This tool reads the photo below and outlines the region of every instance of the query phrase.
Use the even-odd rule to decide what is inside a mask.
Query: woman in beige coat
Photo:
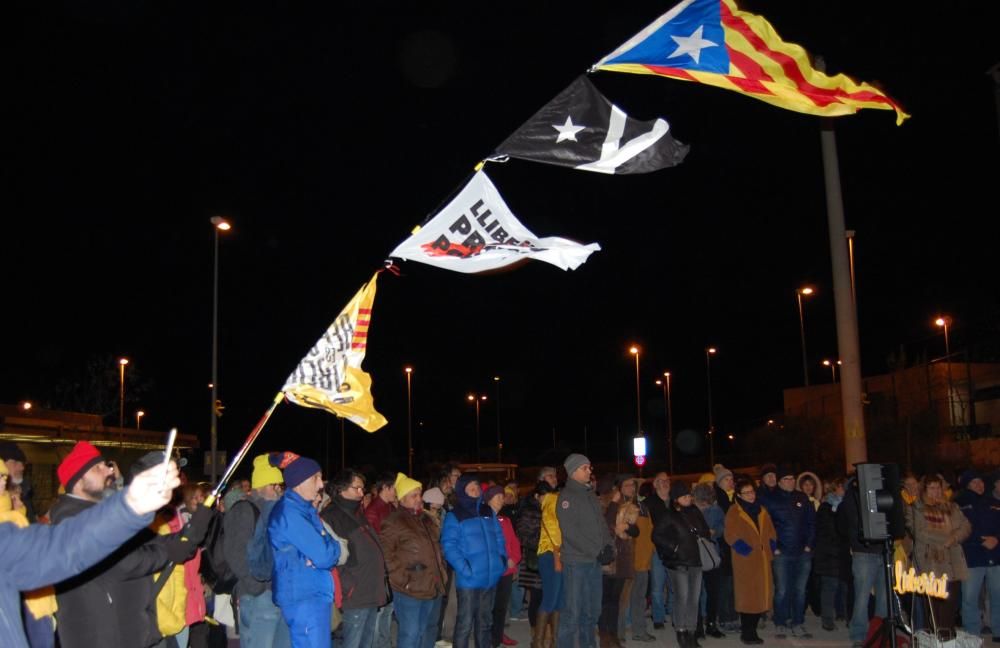
[[[756,631],[759,617],[772,607],[774,593],[771,563],[776,542],[776,532],[767,509],[757,502],[755,485],[748,478],[740,477],[736,483],[734,500],[726,515],[724,532],[726,543],[731,547],[734,589],[735,608],[741,618],[741,642],[751,645],[764,643]]]
[[[919,499],[911,506],[906,507],[906,528],[914,542],[912,558],[917,573],[933,572],[937,577],[948,574],[948,599],[923,597],[928,618],[936,629],[953,629],[959,598],[959,583],[967,578],[968,574],[965,557],[960,544],[971,534],[971,524],[955,503],[947,501],[944,496],[945,485],[941,476],[927,476],[923,482]]]

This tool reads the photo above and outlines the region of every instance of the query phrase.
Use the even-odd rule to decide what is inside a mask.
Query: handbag
[[[699,549],[702,571],[710,571],[718,568],[721,563],[721,558],[715,543],[699,535],[697,539]]]
[[[597,562],[603,566],[610,565],[615,559],[616,555],[615,549],[613,544],[605,544],[597,556]]]

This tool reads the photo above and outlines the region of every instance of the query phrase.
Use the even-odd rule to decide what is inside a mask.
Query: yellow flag
[[[372,379],[361,367],[365,354],[376,288],[377,272],[359,291],[341,312],[333,323],[287,379],[283,390],[288,400],[301,406],[322,409],[347,419],[369,432],[374,432],[387,423],[386,418],[376,411],[371,391]]]

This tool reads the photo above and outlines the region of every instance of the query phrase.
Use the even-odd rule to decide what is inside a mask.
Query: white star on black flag
[[[669,133],[669,125],[662,117],[652,121],[635,120],[605,98],[585,76],[580,76],[552,101],[548,103],[498,147],[495,154],[609,174],[630,174],[645,173],[677,165],[684,159],[689,147],[674,140]]]

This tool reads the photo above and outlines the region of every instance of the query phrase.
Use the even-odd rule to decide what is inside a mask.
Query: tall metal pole
[[[707,387],[708,413],[709,461],[710,468],[715,465],[714,458],[714,425],[712,399],[712,387],[710,367],[710,358],[717,350],[713,347],[706,348],[706,365]]]
[[[412,437],[412,386],[411,381],[413,368],[408,366],[404,370],[406,375],[407,387],[407,429],[408,451],[408,475],[413,476],[413,467],[414,451]]]
[[[637,419],[637,427],[636,434],[637,436],[642,434],[641,427],[641,416],[640,393],[640,376],[639,361],[640,349],[636,346],[631,346],[629,350],[630,353],[635,356],[636,386],[636,397]]]
[[[218,443],[217,430],[218,358],[218,303],[219,281],[219,229],[217,224],[213,227],[214,241],[213,266],[213,296],[212,329],[211,392],[211,404],[210,443],[211,460],[210,482],[215,484],[217,476],[217,447]]]
[[[125,389],[125,367],[129,361],[125,358],[119,358],[120,376],[120,391],[119,426],[120,448],[123,448],[124,442],[124,411]]]
[[[849,472],[854,464],[867,462],[867,451],[863,404],[859,340],[856,313],[852,296],[848,250],[845,244],[846,232],[836,142],[832,119],[822,119],[821,142],[832,267],[833,287],[835,302],[838,354],[842,361],[841,376],[841,395],[844,430],[845,466]],[[824,67],[820,59],[816,67],[822,71]]]
[[[670,372],[665,372],[666,383],[667,405],[668,439],[668,466],[670,474],[673,475],[674,468],[673,465],[673,445],[672,441],[673,435],[672,412],[671,393],[671,376]]]
[[[498,463],[502,462],[502,455],[503,447],[501,434],[500,417],[500,376],[494,376],[494,381],[496,384],[496,401],[495,405],[496,413],[496,425],[497,447],[497,461]]]
[[[476,449],[476,461],[480,462],[480,401],[478,397],[475,400],[475,427]]]
[[[802,298],[804,288],[796,290],[800,328],[800,333],[802,357],[803,373],[804,386],[809,386],[809,379],[805,332],[804,329],[804,318]]]
[[[950,359],[951,355],[950,351],[949,328],[951,321],[951,317],[942,317],[937,320],[943,328],[946,351],[945,357],[947,378],[948,392],[949,427],[954,427],[955,423],[954,418],[953,398],[952,396],[953,388],[952,373],[950,367],[951,363]]]

